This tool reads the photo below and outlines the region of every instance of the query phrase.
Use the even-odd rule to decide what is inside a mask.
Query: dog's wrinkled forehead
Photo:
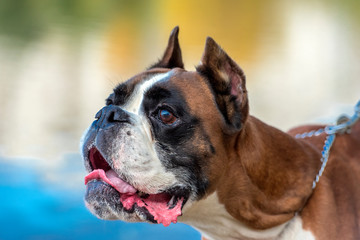
[[[140,115],[142,108],[142,103],[144,99],[145,94],[150,90],[157,84],[161,82],[165,82],[169,80],[173,74],[173,71],[169,71],[165,72],[162,71],[158,72],[153,72],[151,71],[144,74],[135,77],[126,82],[119,85],[115,88],[113,93],[106,99],[107,105],[112,104],[119,105],[125,110],[136,115]]]
[[[171,72],[166,72],[168,73],[160,73],[152,75],[146,80],[136,85],[133,92],[130,97],[125,103],[123,106],[124,109],[135,114],[139,114],[140,112],[140,108],[144,98],[144,94],[149,90],[157,83],[161,81],[167,81],[169,78]]]

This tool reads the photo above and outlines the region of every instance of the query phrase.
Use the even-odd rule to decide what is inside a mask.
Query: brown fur
[[[296,139],[292,137],[297,133],[301,133],[320,128],[322,126],[306,126],[297,128],[285,133],[262,122],[254,117],[248,115],[249,108],[244,74],[234,61],[210,38],[208,38],[202,60],[196,72],[187,72],[182,69],[177,69],[172,80],[188,101],[189,108],[201,119],[205,119],[202,124],[216,150],[216,154],[208,159],[206,163],[202,163],[207,172],[210,184],[207,194],[217,192],[221,203],[225,205],[227,211],[236,219],[254,229],[267,229],[281,224],[291,219],[297,214],[302,218],[304,229],[312,232],[317,240],[326,239],[360,239],[360,189],[357,184],[360,183],[360,122],[353,127],[351,134],[337,135],[335,142],[330,152],[329,162],[316,188],[312,190],[312,183],[321,166],[320,158],[325,138],[325,134],[315,137],[303,139]],[[194,138],[193,142],[200,150],[199,141]],[[172,54],[167,50],[165,55]]]
[[[306,206],[301,213],[305,228],[313,231],[315,236],[319,236],[319,239],[360,239],[360,188],[358,184],[360,183],[360,123],[357,123],[352,129],[351,134],[337,135],[334,145],[331,150],[329,161],[323,176],[321,177],[320,181]],[[308,139],[311,140],[311,144],[317,147],[318,151],[321,151],[322,141],[314,139]],[[310,128],[301,128],[301,132]]]
[[[266,229],[288,221],[297,213],[301,215],[306,229],[312,230],[318,239],[330,239],[335,236],[342,236],[351,232],[357,236],[359,223],[357,216],[360,212],[354,212],[360,199],[360,193],[356,185],[360,180],[360,123],[354,126],[351,134],[339,135],[336,139],[331,151],[328,165],[316,189],[312,191],[312,183],[321,166],[321,152],[325,138],[325,133],[317,137],[296,140],[293,136],[297,133],[301,133],[322,127],[314,126],[303,127],[292,130],[287,134],[270,126],[251,116],[247,120],[242,130],[236,135],[224,135],[220,130],[221,121],[211,92],[206,86],[206,82],[192,73],[185,71],[176,75],[175,83],[186,97],[190,108],[202,119],[212,118],[214,121],[203,121],[204,126],[217,150],[216,156],[208,160],[208,172],[211,185],[209,192],[217,191],[221,201],[232,216],[251,227],[257,229]],[[333,224],[335,233],[331,233],[326,227]],[[200,97],[196,89],[204,89]],[[343,221],[349,222],[349,226],[342,226]]]
[[[296,214],[301,217],[304,229],[311,231],[317,240],[340,239],[360,239],[360,164],[360,122],[353,126],[351,134],[338,135],[332,148],[327,166],[315,189],[312,189],[312,183],[319,171],[321,164],[321,153],[326,135],[303,139],[296,139],[293,135],[317,129],[323,126],[306,126],[297,128],[286,133],[270,126],[250,115],[244,73],[240,68],[210,37],[207,40],[202,60],[196,72],[188,72],[182,69],[181,51],[177,40],[178,28],[175,28],[171,35],[163,59],[153,67],[172,68],[174,73],[170,83],[177,87],[188,101],[189,109],[201,120],[201,131],[205,132],[216,151],[201,164],[209,180],[209,185],[206,196],[216,191],[220,201],[230,215],[250,228],[260,230],[274,227],[291,220]],[[190,144],[200,151],[208,152],[207,142],[195,137]]]
[[[320,157],[325,135],[299,140],[292,137],[297,133],[301,133],[317,129],[322,126],[305,126],[291,130],[288,134],[275,129],[254,118],[250,117],[238,139],[235,154],[226,159],[227,170],[219,184],[221,188],[217,189],[221,200],[230,214],[237,219],[252,228],[261,229],[273,227],[289,220],[297,213],[301,216],[305,230],[311,231],[317,240],[340,239],[360,239],[360,233],[360,177],[360,122],[353,127],[351,134],[337,135],[334,145],[331,149],[329,161],[323,174],[315,189],[311,189],[312,183],[321,166]],[[235,150],[230,148],[229,152]]]

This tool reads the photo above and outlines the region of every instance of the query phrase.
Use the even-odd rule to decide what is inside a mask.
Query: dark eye
[[[171,112],[165,109],[163,109],[159,111],[159,119],[165,124],[166,124],[170,125],[174,123],[177,119]]]

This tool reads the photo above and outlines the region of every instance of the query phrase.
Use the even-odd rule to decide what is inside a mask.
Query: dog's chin
[[[148,211],[145,207],[140,207],[135,204],[129,209],[124,208],[123,204],[120,200],[120,195],[118,191],[108,184],[100,180],[93,180],[87,184],[85,196],[85,202],[88,209],[96,216],[101,219],[108,220],[120,220],[128,222],[144,222],[157,223],[152,215]]]

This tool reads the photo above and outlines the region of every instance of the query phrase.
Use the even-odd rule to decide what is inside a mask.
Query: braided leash
[[[313,182],[312,188],[314,189],[319,181],[319,180],[322,175],[328,161],[329,155],[330,150],[335,140],[336,134],[350,133],[352,127],[360,118],[360,99],[355,107],[355,111],[354,115],[350,118],[346,116],[340,116],[338,120],[336,125],[332,125],[316,130],[311,131],[296,135],[295,138],[309,138],[314,136],[318,136],[325,132],[327,135],[324,144],[322,152],[322,156],[320,160],[322,163],[321,167]]]

